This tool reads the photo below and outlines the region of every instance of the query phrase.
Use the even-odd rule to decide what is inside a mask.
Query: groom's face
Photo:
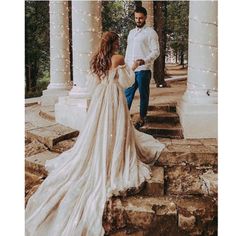
[[[135,22],[137,27],[140,28],[141,28],[145,25],[147,16],[146,17],[143,13],[139,13],[135,12]]]

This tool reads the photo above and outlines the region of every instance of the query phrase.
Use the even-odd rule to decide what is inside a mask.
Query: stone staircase
[[[181,128],[179,117],[177,113],[176,112],[176,104],[162,104],[160,105],[153,105],[148,107],[147,121],[144,126],[139,129],[141,131],[151,135],[156,138],[160,137],[167,138],[182,139],[183,137],[182,126]],[[138,118],[139,114],[137,113],[132,115],[132,118],[134,122]]]
[[[142,191],[134,196],[129,196],[125,198],[113,198],[112,202],[105,213],[104,226],[108,232],[113,232],[107,235],[122,236],[127,235],[140,236],[167,236],[208,235],[217,235],[217,151],[215,146],[208,140],[199,141],[195,140],[180,140],[183,142],[174,141],[176,142],[167,145],[160,157],[152,169],[152,179],[146,183]]]
[[[138,189],[130,189],[126,196],[118,197],[114,197],[109,200],[105,209],[103,219],[103,225],[107,235],[116,236],[123,236],[127,235],[136,236],[167,236],[208,235],[217,235],[217,145],[216,140],[212,139],[200,140],[188,140],[181,138],[182,130],[175,133],[171,133],[166,125],[171,123],[178,124],[179,120],[173,104],[166,104],[159,106],[150,106],[148,114],[148,122],[146,125],[146,132],[152,133],[156,137],[162,142],[166,144],[166,147],[152,169],[152,178],[146,182]],[[44,165],[46,160],[54,158],[74,145],[78,132],[67,127],[57,127],[58,124],[51,123],[51,126],[41,127],[36,128],[29,126],[26,132],[26,157],[25,161],[26,175],[26,202],[31,195],[35,192],[47,175]],[[47,115],[50,108],[48,108],[37,113],[42,118],[54,123],[52,110],[49,118]],[[162,125],[166,132],[155,129],[154,133],[147,129],[149,124],[153,127],[158,124]]]

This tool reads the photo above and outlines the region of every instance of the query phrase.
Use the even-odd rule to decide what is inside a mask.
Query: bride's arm
[[[89,95],[92,96],[98,84],[100,84],[101,81],[100,80],[96,75],[91,73],[90,71],[87,76],[86,84],[88,89]]]
[[[130,87],[134,84],[135,80],[135,75],[132,69],[130,69],[127,65],[123,64],[125,65],[119,65],[117,68],[119,78],[118,79],[119,84],[124,88],[126,88]]]
[[[135,62],[131,69],[125,63],[124,57],[121,55],[115,55],[111,58],[112,62],[112,68],[116,68],[117,69],[118,77],[118,81],[122,88],[127,88],[133,85],[135,81],[135,76],[133,70],[135,70],[136,69],[138,65],[135,64]]]

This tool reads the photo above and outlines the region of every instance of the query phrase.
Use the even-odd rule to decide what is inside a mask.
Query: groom
[[[136,128],[139,128],[144,125],[148,107],[149,99],[149,87],[151,76],[151,71],[154,61],[160,54],[158,38],[156,31],[152,28],[146,26],[147,12],[145,8],[141,7],[137,7],[134,12],[135,18],[136,27],[130,31],[128,36],[126,52],[125,59],[126,64],[131,68],[135,68],[135,82],[131,87],[126,89],[125,93],[129,109],[131,108],[132,102],[137,88],[139,88],[140,98],[140,116],[138,121],[135,125]]]

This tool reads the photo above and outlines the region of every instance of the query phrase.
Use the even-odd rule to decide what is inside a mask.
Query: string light
[[[56,45],[50,46],[51,52],[51,56],[50,60],[54,68],[52,74],[62,73],[64,75],[70,75],[70,60],[69,39],[68,10],[69,12],[68,3],[63,1],[63,8],[61,3],[50,2],[50,18],[51,16],[50,24],[50,28],[53,33],[51,36],[53,38],[52,42],[61,42],[59,49]],[[96,33],[95,38],[97,35],[98,39],[102,33],[101,30],[101,18],[98,17],[97,14],[91,14],[91,12],[87,12],[82,9],[76,10],[79,8],[72,8],[72,15],[82,16],[79,21],[85,23],[93,21],[95,24],[98,30],[95,29],[95,27],[87,27],[86,31],[79,30],[73,30],[73,39],[77,37],[76,33],[82,37],[90,36],[85,34],[92,32]],[[79,59],[87,55],[91,58],[92,52],[90,49],[87,53],[80,53],[81,48],[78,47],[78,43],[75,39],[73,42],[73,54],[78,56]],[[74,73],[88,73],[90,69],[82,69],[77,66],[73,66]],[[93,43],[94,39],[89,37],[88,42]],[[71,85],[71,81],[67,79],[67,84]],[[84,64],[87,68],[89,65]],[[62,22],[58,22],[59,18]],[[76,87],[76,80],[74,83]],[[63,48],[61,48],[62,44]]]
[[[61,17],[63,22],[50,22],[50,27],[53,31],[54,35],[53,36],[54,40],[62,41],[63,49],[56,46],[49,46],[53,51],[57,50],[57,54],[51,54],[51,61],[59,64],[62,68],[53,70],[57,73],[63,73],[66,77],[66,75],[70,75],[70,60],[69,39],[68,10],[69,12],[68,3],[63,1],[63,8],[59,7],[59,3],[50,3],[54,9],[53,5],[59,10],[57,11],[50,10],[50,15],[51,19],[57,21]],[[96,12],[89,12],[83,9],[79,8],[73,8],[73,1],[72,4],[72,16],[80,16],[80,21],[83,24],[88,24],[86,31],[79,28],[77,29],[73,29],[73,56],[77,55],[79,59],[87,55],[89,59],[93,53],[90,49],[87,53],[81,53],[81,45],[75,40],[78,36],[83,37],[87,37],[85,41],[90,43],[91,47],[95,39],[99,38],[102,34],[101,23],[101,19]],[[189,39],[189,43],[192,44],[192,47],[198,47],[201,49],[208,48],[211,52],[209,54],[213,59],[217,54],[217,45],[214,45],[210,39],[206,39],[205,43],[199,42],[195,40]],[[197,90],[202,89],[210,91],[219,91],[215,88],[210,88],[205,84],[198,84],[188,80],[188,84],[191,88],[195,88]],[[218,26],[216,21],[211,22],[207,22],[199,19],[195,16],[196,17],[189,17],[190,22],[192,20],[199,23],[199,24],[203,24],[207,27]],[[76,65],[73,65],[73,73],[82,73],[86,74],[90,71],[88,68],[89,64],[84,64],[85,70]],[[217,77],[217,73],[210,70],[206,70],[188,65],[189,69],[197,70],[206,75],[207,76],[211,74],[215,77]],[[83,85],[85,77],[78,78],[74,77],[75,80],[80,80]],[[72,82],[68,79],[66,83],[72,86]],[[88,33],[90,32],[95,33],[93,38]],[[74,86],[78,85],[79,81],[74,81]],[[94,6],[99,13],[100,5],[98,9],[96,5]],[[91,28],[91,22],[93,23]],[[62,51],[59,54],[58,51]],[[152,9],[147,8],[151,11]]]
[[[204,24],[217,26],[217,22],[216,21],[212,22],[209,22],[201,21],[196,17],[189,17],[189,20],[192,20],[197,22],[201,24]]]
[[[198,70],[204,73],[214,73],[212,74],[216,75],[216,72],[214,71],[209,70],[205,70],[201,68],[197,68],[190,65],[188,65],[188,68],[195,70]]]
[[[218,91],[216,87],[217,75],[216,71],[214,71],[215,67],[214,66],[218,63],[214,63],[217,58],[217,40],[214,39],[217,37],[217,21],[213,20],[209,22],[196,16],[192,16],[190,10],[189,22],[190,20],[190,28],[191,26],[191,21],[193,22],[192,27],[196,26],[195,21],[197,24],[197,28],[194,30],[190,30],[189,44],[190,50],[192,54],[196,53],[197,56],[200,52],[202,57],[198,57],[200,61],[201,59],[205,58],[210,61],[209,66],[211,68],[201,68],[201,63],[197,63],[193,58],[194,65],[198,66],[193,66],[190,58],[188,66],[188,71],[189,77],[187,83],[187,88],[186,92],[192,95],[197,97],[205,95],[206,96],[215,96]],[[200,35],[197,29],[201,29]],[[193,14],[198,12],[192,11],[192,15]],[[201,80],[198,79],[201,78]]]
[[[195,88],[199,89],[199,88],[203,90],[218,91],[217,88],[210,88],[205,84],[200,84],[189,81],[188,80],[188,84],[191,85],[191,88]]]
[[[209,44],[205,44],[200,42],[194,41],[190,39],[189,42],[189,43],[194,44],[198,44],[200,47],[201,48],[204,46],[209,47],[211,49],[215,48],[214,49],[216,48],[217,50],[217,46],[213,45],[211,45],[211,41],[208,41]]]

